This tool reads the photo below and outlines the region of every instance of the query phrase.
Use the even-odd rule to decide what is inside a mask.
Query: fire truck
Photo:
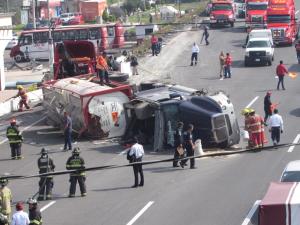
[[[247,0],[246,5],[246,26],[247,32],[249,32],[253,29],[259,28],[258,29],[266,28],[267,24],[266,22],[267,20],[267,16],[268,0]]]
[[[233,1],[229,0],[213,0],[212,3],[212,8],[210,14],[210,26],[212,27],[216,25],[229,25],[232,27],[234,26],[235,18],[234,4]]]
[[[296,37],[298,28],[297,26],[295,14],[295,7],[294,0],[270,0],[268,9],[267,10],[267,27],[272,30],[273,40],[275,44],[287,44],[292,45]]]

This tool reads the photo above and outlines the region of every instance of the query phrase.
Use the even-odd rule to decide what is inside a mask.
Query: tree
[[[102,18],[104,21],[108,21],[109,19],[108,9],[106,7],[104,11],[103,10]]]
[[[140,0],[126,0],[123,5],[123,7],[127,14],[129,16],[137,10],[139,6],[140,2]]]

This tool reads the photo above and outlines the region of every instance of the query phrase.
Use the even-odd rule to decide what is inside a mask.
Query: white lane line
[[[259,206],[259,205],[261,201],[262,200],[256,200],[251,209],[247,215],[247,217],[246,217],[241,225],[248,225],[251,220],[251,219]]]
[[[45,116],[40,119],[31,124],[20,131],[21,134],[25,131],[27,130],[38,123],[45,119],[47,116]],[[8,141],[8,139],[6,138],[0,142],[0,146],[1,145]]]
[[[129,149],[130,148],[128,148],[124,150],[117,155],[125,155]]]
[[[299,13],[299,11],[298,9],[295,13],[295,15]]]
[[[258,96],[257,96],[244,108],[250,108],[255,101],[260,97]]]
[[[56,201],[52,201],[50,202],[39,210],[42,212],[44,211],[51,206],[56,203]]]
[[[294,140],[293,143],[294,144],[298,144],[298,143],[300,139],[300,134],[297,134],[297,135]],[[295,145],[291,146],[290,146],[287,152],[292,152],[294,150],[295,146]]]
[[[138,214],[137,214],[125,225],[131,225],[145,212],[154,202],[155,201],[151,201],[147,203],[144,207],[144,208],[139,211]]]

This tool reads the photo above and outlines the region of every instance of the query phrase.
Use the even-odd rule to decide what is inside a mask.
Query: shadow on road
[[[173,168],[172,166],[172,162],[170,162],[170,167],[156,167],[146,168],[142,169],[145,171],[149,171],[153,173],[162,173],[175,172],[183,169],[180,167]]]
[[[108,191],[114,191],[118,190],[131,189],[131,187],[125,186],[127,187],[124,186],[122,187],[115,187],[111,188],[97,189],[92,189],[91,191],[97,192]]]
[[[290,110],[290,115],[298,117],[300,117],[300,108],[296,108],[298,109],[295,109],[291,111]]]

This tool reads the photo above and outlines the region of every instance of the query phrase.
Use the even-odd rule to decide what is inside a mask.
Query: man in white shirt
[[[195,65],[197,65],[197,61],[198,57],[199,49],[198,45],[194,42],[193,46],[192,47],[192,52],[191,61],[191,65],[189,66],[193,66],[193,62],[195,61]]]
[[[282,118],[278,113],[278,109],[274,109],[274,114],[270,117],[269,122],[269,131],[271,132],[271,136],[273,143],[274,147],[276,145],[280,142],[280,133],[283,133],[283,122]]]
[[[135,163],[138,162],[142,162],[142,158],[144,155],[144,151],[143,146],[138,143],[138,140],[135,136],[134,141],[134,146],[133,144],[130,150],[129,155],[132,159],[131,162]],[[143,173],[142,164],[134,164],[133,167],[135,182],[132,188],[135,188],[139,186],[143,186],[144,184],[144,178]],[[138,185],[138,172],[140,175],[140,182]]]
[[[11,225],[29,225],[30,221],[27,213],[23,211],[24,207],[22,203],[23,202],[19,202],[16,204],[16,208],[17,212],[13,214]]]

